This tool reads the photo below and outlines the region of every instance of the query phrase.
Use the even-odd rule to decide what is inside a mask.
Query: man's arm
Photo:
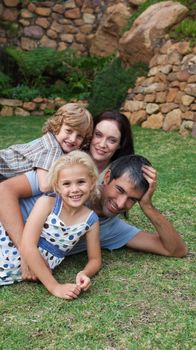
[[[20,208],[19,201],[20,198],[24,198],[32,196],[32,192],[31,187],[27,178],[25,175],[19,175],[4,181],[0,183],[0,204],[1,202],[0,211],[0,221],[16,246],[17,247],[19,246],[24,226],[22,215]]]
[[[186,245],[172,224],[167,220],[165,216],[160,213],[152,204],[152,196],[155,190],[156,186],[156,171],[151,167],[146,166],[143,168],[144,176],[149,183],[149,188],[142,198],[139,203],[142,210],[144,214],[150,221],[155,228],[157,233],[153,234],[143,231],[137,234],[132,240],[128,241],[127,246],[133,249],[168,256],[181,257],[186,256],[188,250],[187,249]]]
[[[9,235],[11,239],[17,248],[19,248],[21,241],[24,227],[24,223],[19,203],[19,199],[22,198],[28,197],[32,195],[31,187],[27,178],[25,175],[19,175],[4,181],[0,183],[0,204],[1,202],[0,211],[0,221]],[[36,276],[30,270],[26,264],[22,256],[21,255],[21,260],[22,278],[26,280],[36,280]]]

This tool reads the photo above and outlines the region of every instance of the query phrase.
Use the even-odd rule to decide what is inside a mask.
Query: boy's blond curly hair
[[[89,143],[92,136],[93,128],[93,119],[91,114],[82,104],[76,103],[67,103],[58,109],[56,113],[50,118],[46,121],[43,127],[42,132],[45,133],[50,132],[55,135],[58,134],[63,124],[65,124],[75,129],[81,133],[83,136],[84,134],[84,139],[83,144],[86,144],[85,145]]]

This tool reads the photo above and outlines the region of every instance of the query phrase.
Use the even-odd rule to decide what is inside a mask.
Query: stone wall
[[[196,47],[191,49],[188,42],[171,43],[171,41],[167,41],[150,61],[150,69],[147,78],[143,77],[139,77],[134,88],[129,90],[126,100],[120,110],[129,118],[131,124],[138,124],[145,128],[163,129],[164,131],[179,130],[183,136],[191,132],[196,121]]]
[[[196,48],[190,48],[189,42],[172,43],[171,41],[167,41],[150,61],[150,69],[147,77],[139,77],[134,88],[130,88],[126,99],[121,108],[121,110],[129,119],[132,125],[137,124],[144,128],[163,129],[164,131],[179,130],[182,135],[186,135],[192,132],[196,137],[196,55]],[[66,102],[64,99],[58,98],[52,100],[38,97],[29,102],[0,98],[0,116],[11,116],[18,115],[22,116],[43,115],[48,111],[55,111]],[[86,105],[88,101],[83,101]]]
[[[71,47],[78,53],[86,53],[88,50],[88,43],[93,33],[95,32],[106,6],[107,0],[83,0],[53,1],[31,2],[28,0],[3,0],[0,4],[0,46],[9,45],[13,45],[21,48],[24,50],[31,50],[39,46],[49,47],[59,50]]]
[[[26,0],[2,0],[0,4],[0,46],[11,45],[20,47],[24,50],[30,50],[40,46],[53,48],[59,50],[70,48],[81,54],[104,55],[117,51],[119,39],[128,17],[143,0],[91,0],[43,1],[33,2]],[[139,78],[134,89],[129,89],[127,98],[122,107],[122,111],[126,114],[132,124],[137,124],[147,128],[161,128],[166,131],[177,129],[184,135],[195,129],[196,107],[195,99],[196,95],[196,48],[191,49],[188,42],[178,43],[167,42],[160,48],[161,44],[165,41],[165,31],[169,25],[158,17],[157,21],[161,21],[164,30],[157,45],[149,47],[153,57],[150,62],[150,69],[147,78],[143,77]],[[62,99],[49,100],[38,98],[28,102],[6,99],[0,99],[0,115],[20,115],[27,116],[44,114],[46,110],[56,110],[59,106],[59,100],[63,103]],[[146,55],[145,50],[136,45],[135,59],[139,60],[138,51]],[[153,43],[157,42],[151,27],[150,31]],[[168,4],[172,6],[177,5],[167,1],[164,5],[168,11]],[[147,9],[151,17],[154,10],[153,6]],[[141,23],[138,32],[142,33],[143,22],[138,18]],[[160,11],[158,7],[157,11],[161,17]],[[141,38],[136,41],[141,44]],[[133,45],[131,45],[131,53],[133,50]],[[104,52],[100,51],[104,48]]]
[[[34,48],[42,46],[62,50],[66,48],[72,48],[78,53],[84,54],[101,55],[105,56],[114,52],[118,47],[118,41],[128,21],[128,17],[132,14],[139,4],[146,0],[82,0],[36,1],[32,2],[29,0],[2,0],[0,3],[0,46],[13,45],[19,47],[23,50],[31,50]]]
[[[53,113],[61,106],[68,102],[69,101],[67,101],[62,98],[49,99],[45,98],[44,98],[39,97],[35,98],[31,101],[24,101],[16,99],[12,99],[0,98],[0,116],[21,116],[28,117],[32,115],[36,116],[40,116],[44,115],[48,113],[52,114]],[[87,105],[87,101],[79,101],[81,102],[86,105]],[[77,102],[74,100],[70,101],[69,102]]]

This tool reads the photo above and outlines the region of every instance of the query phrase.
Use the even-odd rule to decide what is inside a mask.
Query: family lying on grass
[[[10,284],[24,280],[40,280],[46,287],[50,293],[61,298],[70,299],[77,298],[80,293],[87,290],[90,286],[90,278],[97,273],[101,266],[101,248],[112,250],[126,246],[135,250],[168,256],[181,257],[187,255],[187,248],[180,236],[172,225],[152,204],[152,197],[156,187],[156,171],[147,159],[139,155],[134,155],[133,137],[128,119],[117,111],[106,111],[94,119],[94,126],[92,138],[89,146],[88,141],[91,135],[93,122],[92,117],[87,109],[78,104],[69,103],[59,109],[45,124],[43,137],[23,145],[16,145],[0,152],[0,173],[3,180],[0,184],[0,216],[1,223],[0,228],[0,285]],[[52,271],[66,256],[78,253],[87,250],[88,261],[84,269],[77,273],[75,283],[60,284],[53,276]],[[118,214],[125,214],[137,201],[142,211],[155,228],[156,234],[146,232],[127,223],[118,217]]]

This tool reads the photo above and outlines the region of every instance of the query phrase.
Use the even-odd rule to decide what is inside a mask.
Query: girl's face
[[[121,134],[117,122],[112,120],[103,120],[97,124],[95,128],[90,146],[90,153],[95,162],[101,162],[101,161],[109,163],[111,158],[120,146]]]
[[[55,135],[56,137],[57,142],[59,143],[62,149],[65,153],[69,153],[69,152],[79,148],[82,144],[84,140],[85,135],[82,134],[77,130],[73,128],[66,124],[63,124],[58,134]]]
[[[84,165],[80,164],[74,164],[60,171],[58,180],[58,184],[57,189],[63,200],[65,206],[73,208],[78,208],[82,206],[88,199],[92,190],[93,190],[95,183],[91,178],[89,174],[88,170]]]

